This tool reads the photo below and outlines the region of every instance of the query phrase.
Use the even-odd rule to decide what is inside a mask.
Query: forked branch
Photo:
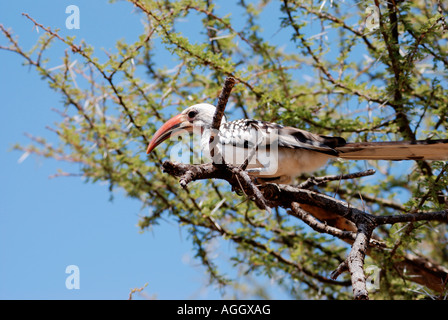
[[[375,170],[367,170],[362,172],[342,175],[313,178],[309,179],[297,187],[287,185],[267,184],[258,186],[242,167],[236,167],[223,162],[219,164],[213,163],[197,165],[174,163],[166,160],[163,164],[163,171],[180,179],[181,186],[185,189],[190,182],[203,179],[219,179],[226,180],[232,186],[234,191],[241,191],[261,209],[270,210],[269,208],[280,207],[291,209],[288,213],[300,219],[317,231],[327,233],[346,241],[352,245],[350,252],[347,257],[333,273],[331,278],[336,279],[340,274],[346,271],[350,273],[353,290],[354,299],[368,299],[368,295],[364,270],[364,259],[371,247],[381,250],[387,250],[387,246],[384,242],[372,238],[372,233],[375,228],[381,225],[423,220],[432,221],[448,222],[448,210],[443,211],[386,216],[375,216],[356,208],[351,207],[348,203],[320,193],[305,189],[317,185],[336,180],[358,178],[374,174]],[[406,255],[396,268],[404,272],[408,264],[416,277],[415,281],[437,291],[444,290],[445,284],[441,279],[448,279],[448,272],[445,268],[432,264],[430,270],[425,269],[424,264],[416,265],[414,256]],[[213,133],[210,143],[216,146],[218,131],[230,93],[235,83],[234,78],[227,78],[219,98],[218,104],[213,121]]]

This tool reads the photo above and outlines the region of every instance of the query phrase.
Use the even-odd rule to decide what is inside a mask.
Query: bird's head
[[[147,148],[147,155],[157,146],[170,137],[186,131],[190,133],[196,128],[203,130],[211,127],[213,121],[213,117],[216,109],[212,104],[201,103],[188,107],[179,114],[170,119],[160,127],[154,135]],[[224,117],[221,122],[225,122]]]

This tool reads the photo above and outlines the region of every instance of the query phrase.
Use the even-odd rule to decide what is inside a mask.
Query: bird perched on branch
[[[202,103],[189,107],[163,124],[154,135],[147,148],[148,155],[157,146],[168,138],[185,132],[201,134],[201,149],[204,154],[209,155],[212,149],[217,151],[211,153],[214,163],[222,161],[237,166],[244,166],[249,174],[255,176],[263,182],[290,183],[292,179],[302,173],[315,171],[326,163],[330,158],[339,158],[353,160],[448,160],[448,139],[440,140],[432,140],[348,143],[342,138],[314,134],[304,130],[278,124],[255,120],[245,119],[228,122],[223,118],[218,132],[216,132],[217,141],[209,142],[213,132],[212,127],[213,119],[216,109],[213,105]]]

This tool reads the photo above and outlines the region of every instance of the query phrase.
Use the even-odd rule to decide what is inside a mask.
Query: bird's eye
[[[187,114],[190,119],[194,118],[198,113],[196,110],[191,110],[193,111],[189,111],[188,114]]]

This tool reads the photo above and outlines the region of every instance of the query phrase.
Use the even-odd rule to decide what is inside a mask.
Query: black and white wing
[[[334,156],[338,156],[338,152],[335,148],[345,145],[345,139],[338,137],[332,137],[314,134],[306,131],[273,123],[255,120],[244,119],[225,123],[220,127],[220,143],[228,145],[232,145],[236,147],[252,148],[257,146],[260,147],[267,147],[274,143],[278,143],[278,147],[297,149],[303,149],[323,153]]]

